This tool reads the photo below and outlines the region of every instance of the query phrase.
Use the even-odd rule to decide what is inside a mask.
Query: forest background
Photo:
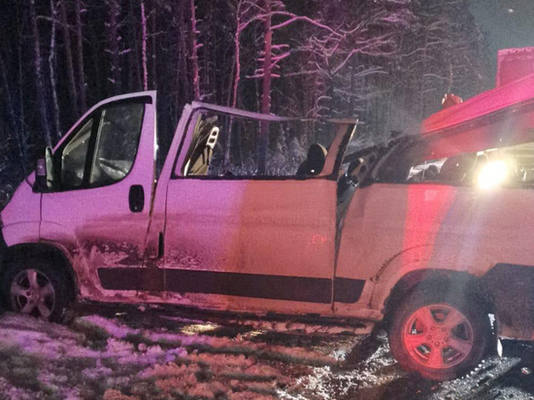
[[[0,146],[0,187],[9,193],[31,168],[45,145],[53,145],[91,105],[108,96],[149,89],[158,91],[158,132],[163,149],[168,145],[184,104],[197,100],[267,113],[318,118],[335,117],[356,117],[360,119],[359,135],[367,145],[384,140],[394,131],[415,132],[422,119],[440,108],[443,94],[452,93],[467,98],[491,86],[486,39],[471,14],[467,0],[118,0],[99,1],[78,0],[4,0],[0,8]]]

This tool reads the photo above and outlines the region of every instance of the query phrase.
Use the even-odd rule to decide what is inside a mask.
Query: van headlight
[[[498,159],[500,160],[493,160],[486,163],[479,169],[477,174],[476,181],[477,187],[484,190],[488,190],[493,189],[499,187],[506,182],[509,178],[510,172],[510,168],[509,164],[504,160]]]

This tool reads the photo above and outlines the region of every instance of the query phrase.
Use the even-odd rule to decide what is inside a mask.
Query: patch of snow
[[[250,400],[279,398],[289,400],[346,400],[363,391],[373,400],[385,394],[384,390],[402,385],[407,376],[391,357],[385,336],[368,341],[369,335],[357,336],[319,325],[288,321],[245,320],[245,328],[235,329],[235,320],[178,318],[175,327],[166,322],[148,307],[145,315],[130,323],[127,318],[107,318],[92,311],[90,315],[76,318],[71,326],[58,325],[28,317],[5,314],[0,316],[0,349],[14,370],[20,364],[30,378],[28,383],[9,376],[9,371],[4,369],[5,376],[0,376],[0,398],[25,400],[52,397],[73,399],[86,398],[103,398],[109,400],[129,400],[155,397],[154,390],[161,397]],[[417,392],[419,397],[432,400],[504,398],[527,399],[532,395],[520,387],[502,387],[502,377],[530,380],[532,375],[522,375],[521,367],[533,368],[531,363],[519,364],[520,359],[491,357],[483,362],[469,375],[460,379],[430,386],[423,381],[410,380],[410,388],[399,395],[404,399]],[[183,333],[184,322],[193,327],[194,336]],[[215,335],[202,327],[223,327]],[[363,350],[359,359],[352,350]]]
[[[113,372],[113,370],[109,368],[101,366],[99,366],[100,367],[82,369],[84,370],[81,371],[82,376],[86,379],[96,380],[101,378],[104,377],[110,376]]]
[[[79,317],[81,321],[92,324],[102,329],[107,332],[111,336],[118,338],[123,338],[130,334],[137,334],[138,330],[128,327],[113,320],[97,315],[90,315],[88,316]]]
[[[107,338],[107,344],[106,348],[108,354],[119,355],[125,355],[130,354],[134,351],[134,347],[132,343],[120,340],[115,339],[114,337]]]

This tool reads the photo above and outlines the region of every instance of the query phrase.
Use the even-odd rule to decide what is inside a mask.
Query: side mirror
[[[44,158],[41,158],[36,161],[35,174],[35,182],[33,186],[33,191],[40,193],[45,192],[47,188],[47,173],[46,162]]]
[[[46,147],[45,152],[45,157],[41,158],[36,161],[35,174],[35,182],[33,187],[33,191],[41,193],[46,192],[51,189],[55,186],[53,157],[52,153],[52,149],[50,147]]]

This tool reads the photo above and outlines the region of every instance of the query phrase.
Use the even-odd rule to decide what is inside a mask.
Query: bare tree
[[[60,131],[59,108],[57,92],[56,63],[56,34],[57,12],[57,5],[54,0],[50,0],[51,25],[50,44],[50,48],[48,60],[51,94],[53,107],[54,125],[54,130],[58,140],[61,135]]]
[[[199,32],[197,29],[197,24],[196,11],[195,0],[190,0],[191,20],[191,29],[190,33],[191,39],[191,58],[193,73],[193,79],[194,99],[199,101],[200,97],[200,87],[199,68],[198,53],[198,49],[202,47],[202,43],[198,43],[197,35],[198,37]]]
[[[271,61],[272,55],[272,37],[273,33],[272,28],[272,0],[265,0],[264,34],[264,41],[262,77],[262,89],[261,112],[266,114],[270,112],[271,108],[271,88],[272,70],[273,66]]]
[[[272,63],[271,64],[272,52],[272,4],[271,0],[264,0],[265,2],[264,6],[265,16],[263,21],[264,27],[264,41],[262,77],[261,111],[262,113],[266,114],[270,113],[271,107],[271,95]],[[269,138],[269,123],[266,121],[261,121],[260,136],[258,142],[258,146],[257,150],[258,154],[258,172],[261,176],[265,173],[268,142]]]
[[[107,46],[106,51],[110,57],[110,65],[111,75],[107,78],[111,86],[113,93],[118,93],[122,90],[121,71],[121,64],[120,60],[121,52],[121,47],[120,49],[122,39],[119,32],[120,26],[120,13],[121,9],[120,0],[110,0],[108,3],[108,20],[106,25],[107,29]]]
[[[261,1],[241,0],[238,4],[236,15],[236,29],[234,37],[234,46],[236,54],[235,61],[235,71],[233,104],[236,104],[237,88],[240,78],[240,64],[239,49],[241,45],[241,35],[245,29],[254,23],[261,23],[263,27],[263,49],[258,58],[259,66],[253,75],[249,75],[248,78],[261,79],[262,83],[261,105],[260,109],[264,112],[270,112],[272,78],[281,77],[272,71],[278,69],[282,60],[288,58],[291,54],[290,45],[283,43],[273,43],[273,35],[275,31],[285,28],[289,28],[296,23],[301,22],[314,27],[319,31],[335,36],[342,37],[343,35],[327,24],[317,19],[287,11],[284,4],[281,0],[265,0]],[[275,17],[277,22],[272,22]]]
[[[81,0],[75,0],[75,13],[76,35],[76,44],[78,75],[79,102],[80,108],[83,112],[87,107],[86,100],[86,85],[85,76],[84,59],[83,40],[82,21],[81,16],[84,11]]]
[[[306,57],[300,69],[286,71],[282,76],[313,76],[315,88],[314,92],[315,102],[309,113],[312,117],[325,116],[365,114],[373,101],[384,94],[380,83],[387,74],[387,67],[397,55],[399,39],[404,31],[408,29],[413,16],[408,7],[410,2],[397,1],[394,5],[388,5],[384,2],[360,3],[357,8],[345,4],[346,10],[339,4],[324,3],[320,12],[322,19],[329,19],[336,27],[335,33],[323,30],[312,32],[299,48],[298,53]],[[378,84],[372,84],[376,78]]]
[[[142,60],[143,90],[147,91],[148,87],[148,81],[147,58],[147,21],[145,11],[145,6],[143,0],[141,0],[141,25],[142,39],[141,43],[142,49]]]
[[[61,0],[60,4],[60,8],[61,24],[63,33],[64,43],[65,58],[70,96],[72,109],[75,115],[79,115],[78,105],[78,97],[76,84],[73,63],[72,49],[71,45],[70,28],[68,18],[67,5],[66,0]]]
[[[237,103],[237,93],[239,86],[239,81],[241,78],[241,34],[248,24],[247,22],[243,21],[243,17],[247,12],[245,11],[253,7],[248,0],[238,0],[235,15],[235,21],[236,27],[234,33],[234,63],[233,72],[234,74],[232,82],[232,90],[229,90],[231,101],[227,102],[233,106],[231,107],[236,107]]]
[[[44,78],[42,70],[42,61],[40,45],[40,39],[39,30],[37,24],[37,17],[35,9],[35,0],[30,0],[29,7],[30,21],[33,37],[34,62],[35,82],[39,108],[39,112],[41,120],[42,130],[45,142],[49,147],[53,144],[48,117],[48,114],[45,97]]]
[[[18,106],[16,112],[18,118],[18,122],[19,148],[24,164],[28,161],[26,155],[26,147],[29,135],[26,128],[25,114],[25,106],[24,102],[25,96],[24,89],[23,58],[23,45],[21,40],[18,40],[16,48],[17,72],[17,102]],[[22,19],[20,15],[20,6],[17,10],[17,24],[16,37],[19,38],[22,36]]]
[[[19,121],[16,115],[13,98],[12,99],[11,92],[6,67],[2,57],[0,57],[0,73],[2,80],[2,92],[4,93],[5,99],[4,103],[6,104],[9,118],[8,123],[11,129],[15,136],[21,137],[21,132],[19,128]],[[25,155],[22,146],[18,146],[20,160],[25,161]]]
[[[49,0],[44,2],[7,0],[0,8],[0,16],[4,28],[0,43],[3,64],[0,79],[2,93],[10,92],[0,109],[5,121],[15,120],[27,147],[42,143],[53,144],[60,126],[75,119],[77,112],[86,108],[86,101],[99,99],[128,90],[157,88],[160,96],[158,132],[168,142],[184,104],[196,98],[266,112],[319,117],[357,115],[366,123],[359,129],[376,139],[382,133],[412,125],[440,107],[439,101],[446,90],[464,97],[477,93],[481,87],[485,57],[482,37],[470,15],[468,0],[339,0],[333,1],[291,0],[212,0],[208,1],[112,0],[97,2],[82,0]],[[261,157],[269,155],[269,146],[289,146],[293,137],[277,137],[258,146],[258,140],[239,141],[237,136],[227,138],[228,148],[239,145],[239,152],[230,154],[244,160],[248,153],[258,152]],[[309,143],[307,139],[300,143],[303,148]]]
[[[246,2],[238,4],[237,22],[236,33],[234,37],[234,44],[236,53],[235,62],[234,97],[234,103],[236,102],[237,92],[237,86],[239,82],[240,66],[239,51],[240,45],[240,35],[249,25],[255,22],[261,22],[263,26],[263,50],[258,58],[260,67],[256,69],[255,73],[247,78],[261,79],[261,92],[260,111],[267,114],[271,112],[271,97],[272,79],[281,76],[272,71],[280,67],[280,62],[288,57],[290,53],[288,44],[273,44],[273,34],[276,30],[288,27],[298,22],[304,22],[333,35],[338,35],[335,30],[318,20],[286,11],[284,3],[279,0],[264,0],[260,2]],[[269,127],[268,123],[263,122],[260,129],[261,131],[257,146],[258,174],[264,174],[267,154]],[[248,17],[242,18],[240,12],[244,12],[239,8],[244,6],[249,13]],[[278,19],[273,24],[273,18]]]

